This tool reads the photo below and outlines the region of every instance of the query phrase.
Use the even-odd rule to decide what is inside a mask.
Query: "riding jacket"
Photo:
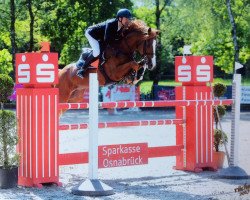
[[[102,43],[103,41],[105,44],[106,45],[111,44],[116,41],[121,39],[121,37],[122,27],[119,31],[118,28],[118,19],[116,19],[114,18],[98,24],[91,26],[86,30],[90,36]]]

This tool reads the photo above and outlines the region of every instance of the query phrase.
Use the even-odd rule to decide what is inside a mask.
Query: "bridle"
[[[147,46],[150,45],[148,41],[149,40],[153,38],[148,38],[145,40],[143,40],[139,42],[136,46],[136,50],[138,50],[141,44],[143,43],[143,48],[142,59],[138,62],[144,62],[142,63],[148,64],[149,60],[148,61],[148,56],[150,56],[154,57],[155,55],[155,53],[153,53],[147,52]],[[128,54],[132,55],[134,54],[134,52],[130,46],[127,40],[127,35],[125,38],[125,43],[130,53]],[[134,57],[133,55],[133,61],[134,59],[135,61]]]
[[[142,60],[146,63],[144,64],[148,64],[148,60],[149,62],[148,57],[149,56],[154,57],[155,55],[154,51],[153,53],[147,52],[147,47],[150,45],[148,41],[149,39],[153,39],[152,38],[148,38],[148,39],[142,41],[137,45],[137,49],[139,49],[139,47],[143,42],[143,52],[142,56],[143,56]]]
[[[135,60],[134,52],[136,50],[138,51],[140,46],[143,42],[143,48],[142,59],[137,63],[140,63],[140,65],[143,65],[143,72],[141,74],[139,79],[137,80],[134,79],[138,76],[137,71],[133,70],[132,69],[128,75],[124,77],[122,81],[126,80],[126,79],[130,78],[132,84],[133,84],[135,80],[137,82],[141,80],[142,80],[144,74],[147,67],[149,61],[148,56],[150,56],[154,57],[155,55],[154,51],[153,53],[147,52],[147,47],[150,45],[148,40],[153,39],[153,37],[149,38],[146,39],[139,42],[138,43],[135,50],[132,50],[132,49],[129,44],[126,36],[125,38],[124,36],[125,42],[125,43],[130,53],[128,54],[131,55],[132,59]]]

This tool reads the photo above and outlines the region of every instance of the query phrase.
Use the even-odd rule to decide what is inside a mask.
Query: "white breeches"
[[[93,51],[93,56],[95,57],[99,56],[100,52],[100,49],[99,42],[91,36],[88,32],[88,29],[85,33],[85,35],[88,40],[91,47]]]

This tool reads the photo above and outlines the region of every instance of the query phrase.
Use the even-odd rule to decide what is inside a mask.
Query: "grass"
[[[152,84],[153,86],[153,81],[143,81],[140,85],[140,89],[141,93],[146,94],[150,93],[151,92]],[[182,85],[179,83],[177,83],[173,80],[166,80],[164,81],[160,81],[159,84],[161,86],[173,86]]]
[[[152,84],[153,86],[153,81],[143,81],[140,85],[140,89],[141,93],[146,94],[150,93],[151,92]],[[165,81],[160,81],[158,85],[163,86],[178,86],[182,84],[178,83],[177,83],[173,80],[163,80]],[[215,78],[213,83],[222,83],[228,86],[232,84],[232,80],[230,79]],[[242,85],[246,86],[250,86],[250,78],[246,78],[242,80]]]

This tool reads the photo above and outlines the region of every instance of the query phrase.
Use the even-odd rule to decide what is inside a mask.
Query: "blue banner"
[[[153,87],[153,100],[175,100],[175,87],[171,86],[162,86],[156,85],[154,86]],[[241,91],[241,104],[250,104],[250,86],[242,86]],[[227,86],[227,90],[225,94],[221,97],[219,98],[222,99],[232,99],[232,86]]]
[[[162,86],[157,85],[153,86],[153,92],[154,98],[152,99],[157,100],[175,100],[175,87],[171,86]]]

